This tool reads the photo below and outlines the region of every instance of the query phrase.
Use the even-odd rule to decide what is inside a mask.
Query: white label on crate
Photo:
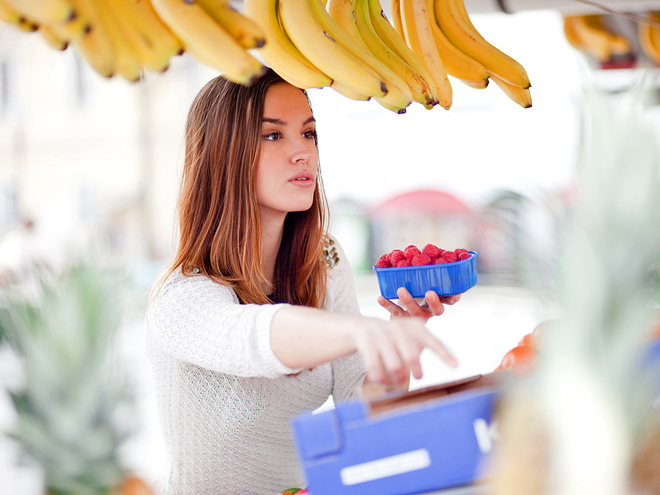
[[[419,449],[417,450],[388,457],[351,466],[341,469],[340,474],[342,482],[345,486],[358,484],[409,472],[429,467],[431,463],[430,455],[427,449]]]
[[[476,438],[480,451],[484,454],[489,453],[493,447],[493,440],[496,436],[496,428],[494,423],[489,426],[486,420],[481,418],[474,419],[473,426]]]

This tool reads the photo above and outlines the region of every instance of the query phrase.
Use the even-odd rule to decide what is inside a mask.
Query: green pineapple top
[[[46,488],[50,494],[89,495],[104,494],[119,483],[124,471],[119,459],[118,447],[132,430],[125,420],[132,416],[132,399],[125,387],[120,387],[113,378],[110,356],[111,339],[120,322],[122,285],[115,275],[88,267],[80,266],[71,269],[53,281],[46,281],[42,274],[35,287],[21,291],[14,287],[4,293],[0,301],[0,324],[13,347],[24,359],[25,388],[11,395],[19,416],[13,435],[24,448],[43,468]]]

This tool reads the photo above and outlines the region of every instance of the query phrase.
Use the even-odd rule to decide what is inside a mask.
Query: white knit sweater
[[[240,305],[234,291],[203,276],[184,277],[179,270],[170,276],[148,310],[147,352],[153,368],[156,400],[167,452],[168,468],[159,491],[167,495],[238,494],[273,495],[286,488],[305,485],[297,459],[289,422],[290,418],[298,413],[319,407],[332,395],[335,402],[349,398],[363,381],[365,373],[361,357],[356,354],[310,370],[289,369],[277,359],[270,346],[270,324],[275,312],[285,305]],[[334,243],[340,261],[329,270],[325,309],[338,313],[359,313],[350,267],[339,245]]]

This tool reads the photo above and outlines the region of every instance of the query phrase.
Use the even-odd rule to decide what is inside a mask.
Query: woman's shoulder
[[[327,266],[330,270],[334,268],[339,264],[342,259],[344,255],[343,251],[339,243],[333,235],[327,234],[324,240],[324,245],[323,249],[326,261]],[[341,252],[342,256],[339,256]]]
[[[350,271],[350,265],[345,252],[340,242],[332,235],[328,234],[325,238],[324,243],[324,253],[329,274],[340,272]]]
[[[170,296],[180,297],[189,294],[214,293],[214,295],[238,301],[234,291],[229,287],[213,280],[206,276],[194,274],[188,275],[183,273],[181,268],[177,268],[167,276],[160,286],[160,288],[154,295],[154,299]]]

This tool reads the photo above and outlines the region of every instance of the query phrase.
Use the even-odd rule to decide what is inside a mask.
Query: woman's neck
[[[264,218],[262,215],[262,257],[264,272],[268,283],[263,287],[265,294],[271,294],[273,290],[273,281],[276,262],[282,239],[285,215],[274,218]]]

